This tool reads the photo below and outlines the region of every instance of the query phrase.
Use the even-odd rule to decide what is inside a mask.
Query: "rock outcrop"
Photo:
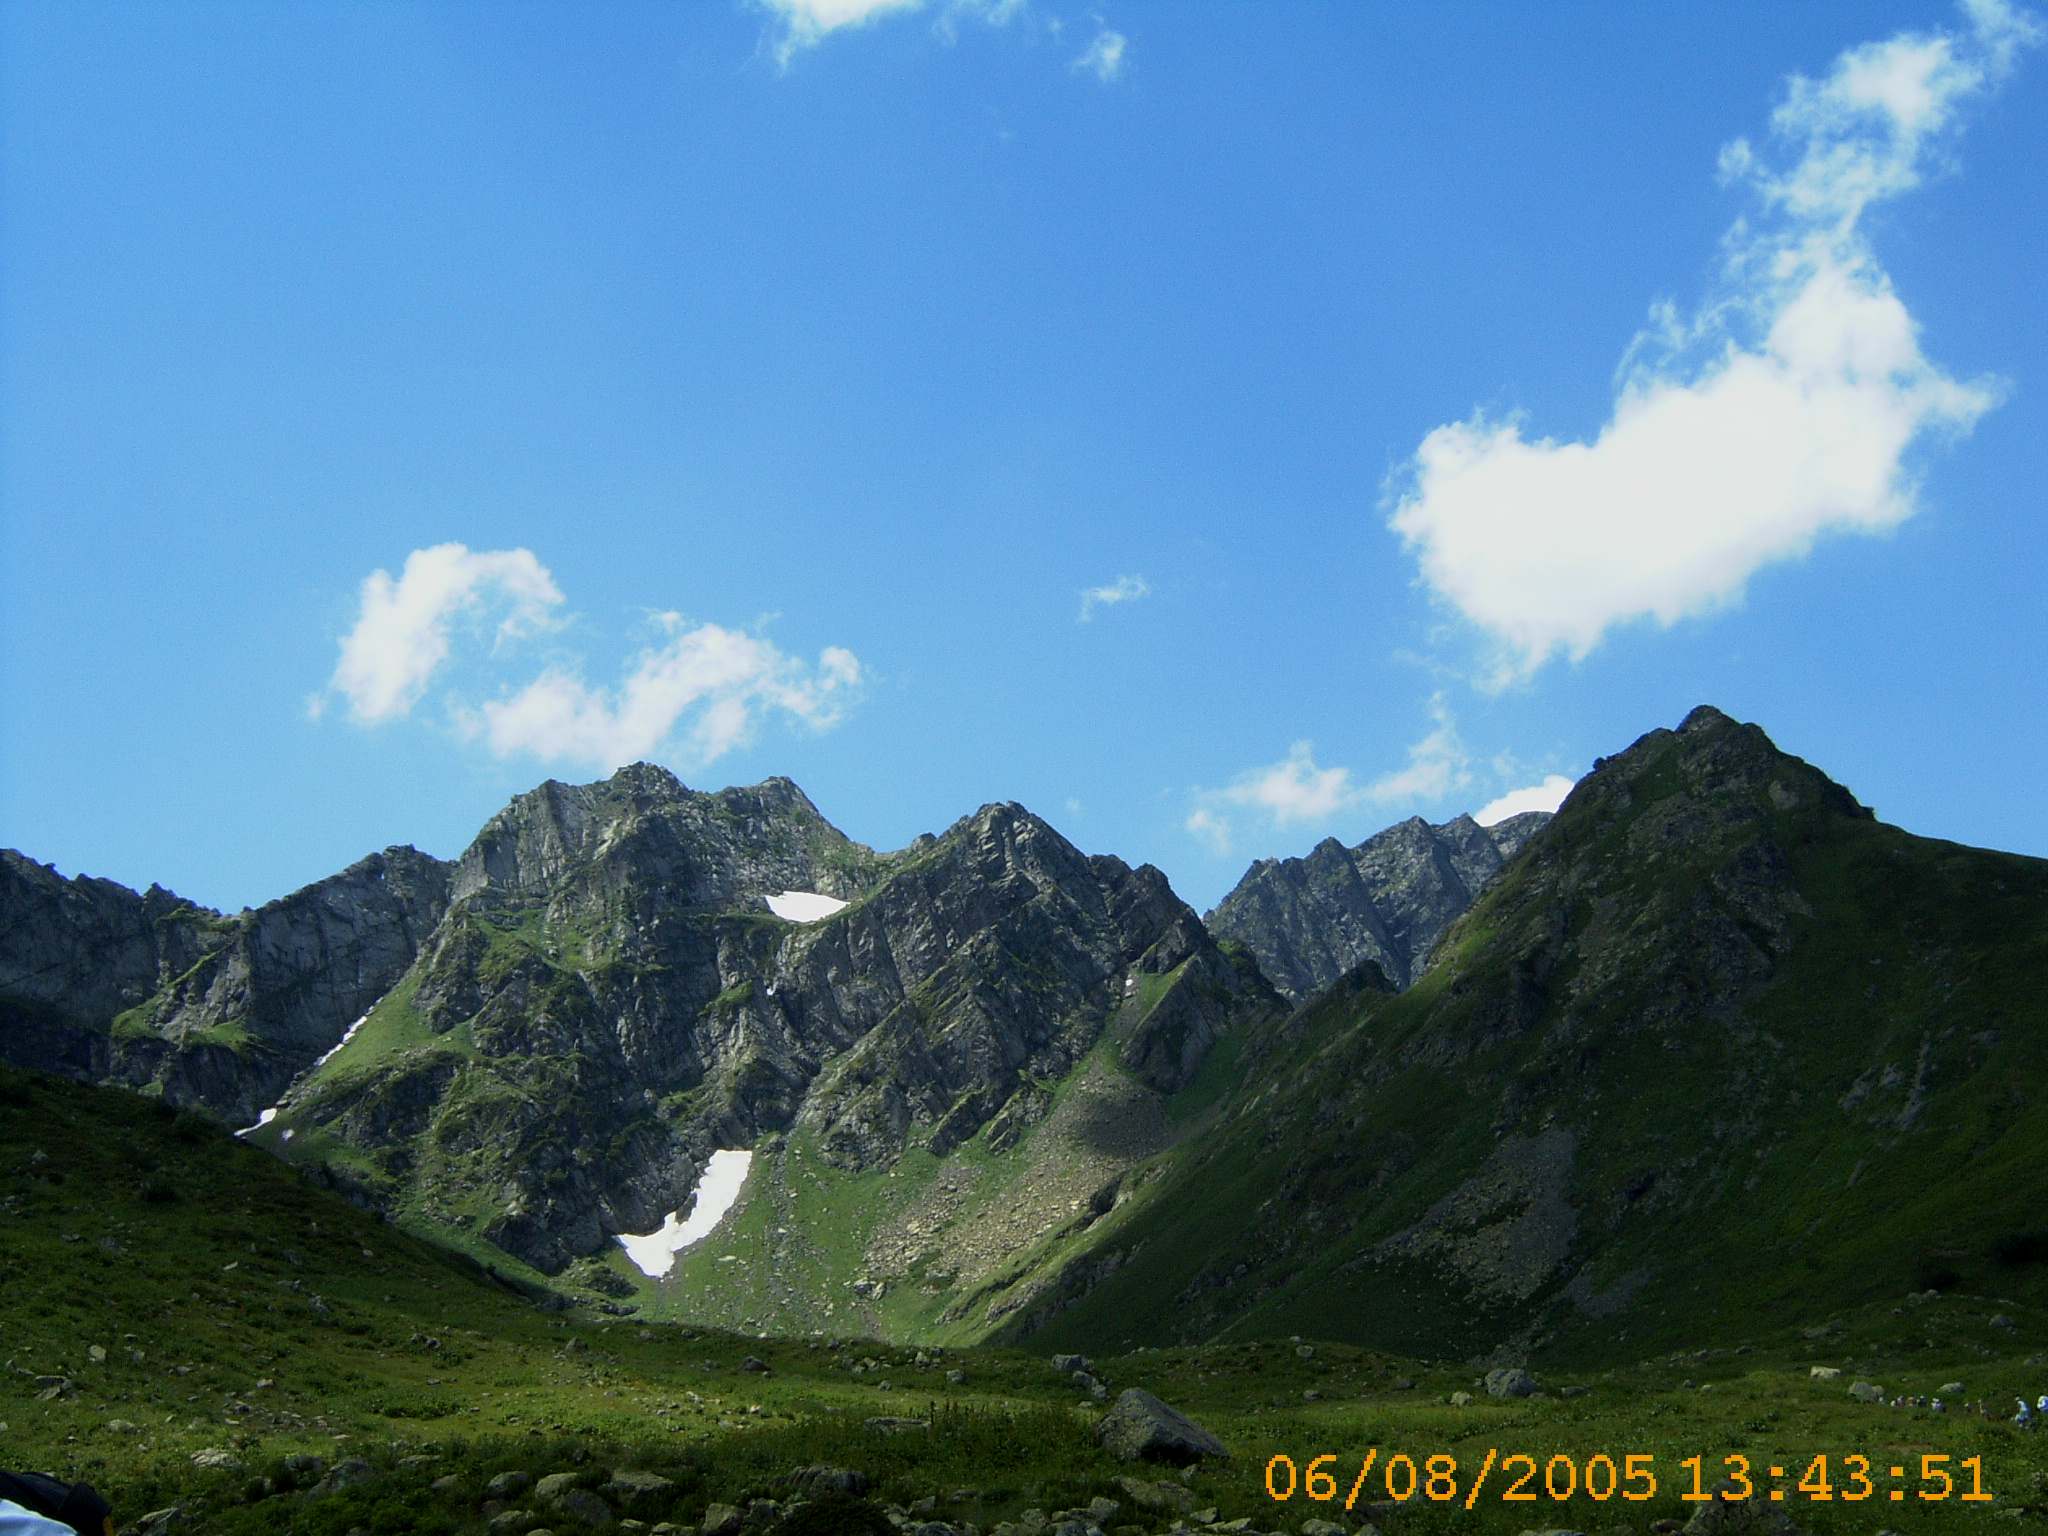
[[[1467,815],[1437,826],[1415,817],[1386,829],[1351,849],[1327,838],[1303,858],[1258,860],[1206,920],[1213,934],[1249,948],[1270,981],[1293,1002],[1305,1001],[1365,961],[1372,961],[1397,989],[1417,979],[1439,937],[1550,817],[1530,811],[1483,829]]]
[[[241,1125],[252,1119],[400,979],[447,908],[450,866],[407,847],[396,846],[279,900],[229,918],[154,887],[140,895],[105,880],[65,877],[12,851],[0,851],[0,1060],[159,1092],[171,1103],[201,1108]]]

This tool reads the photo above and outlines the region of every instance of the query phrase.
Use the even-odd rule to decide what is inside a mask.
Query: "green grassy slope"
[[[984,1349],[922,1351],[859,1341],[772,1341],[540,1311],[453,1257],[368,1216],[200,1121],[118,1092],[0,1071],[0,1464],[90,1480],[113,1498],[121,1524],[175,1502],[206,1533],[482,1532],[495,1512],[484,1486],[497,1472],[563,1473],[601,1491],[620,1468],[664,1477],[669,1485],[633,1499],[604,1495],[621,1514],[695,1528],[709,1503],[787,1496],[786,1473],[819,1461],[866,1472],[879,1500],[985,1528],[1023,1512],[1117,1501],[1111,1532],[1163,1532],[1171,1517],[1139,1510],[1088,1432],[1096,1412],[1036,1354]],[[2037,1506],[2048,1478],[2048,1441],[1977,1416],[1861,1407],[1807,1370],[1822,1361],[1911,1393],[1965,1378],[1968,1398],[2002,1402],[2044,1374],[2018,1356],[2048,1321],[2038,1309],[2013,1308],[2012,1331],[1991,1327],[1981,1304],[1950,1298],[1921,1307],[1852,1311],[1818,1342],[1784,1329],[1748,1351],[1718,1349],[1545,1378],[1543,1397],[1452,1403],[1476,1386],[1472,1367],[1282,1340],[1123,1354],[1097,1362],[1112,1387],[1143,1386],[1202,1419],[1233,1453],[1188,1478],[1189,1504],[1268,1531],[1334,1512],[1300,1494],[1281,1507],[1265,1491],[1270,1458],[1339,1454],[1346,1485],[1364,1449],[1459,1457],[1465,1487],[1486,1452],[1653,1457],[1660,1491],[1648,1502],[1478,1503],[1474,1510],[1412,1502],[1400,1529],[1505,1536],[1533,1524],[1632,1529],[1689,1514],[1684,1456],[1746,1454],[1759,1466],[1860,1451],[1882,1462],[1979,1456],[1999,1508]],[[1981,1528],[1980,1512],[1917,1503],[1800,1506],[1800,1522],[1817,1536],[1876,1528],[1939,1532]],[[327,1494],[293,1456],[364,1462],[362,1483]],[[893,1433],[867,1423],[876,1416],[925,1418],[931,1428]],[[1360,1501],[1388,1496],[1380,1478]]]
[[[2048,1019],[2038,1001],[2048,970],[2048,863],[1923,840],[1868,819],[1840,790],[1745,727],[1717,718],[1681,733],[1657,732],[1595,776],[1448,938],[1437,965],[1402,996],[1328,999],[1297,1016],[1232,1102],[1230,1121],[1095,1236],[1129,1259],[1063,1312],[1042,1309],[1011,1327],[1050,1348],[1299,1332],[1394,1348],[1461,1353],[1500,1345],[1579,1362],[1748,1337],[1758,1327],[1937,1289],[2024,1300],[2048,1298],[2048,1221],[2038,1204],[2048,1145]]]

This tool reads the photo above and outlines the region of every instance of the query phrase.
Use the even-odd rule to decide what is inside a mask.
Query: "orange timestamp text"
[[[1539,1455],[1488,1448],[1480,1459],[1443,1453],[1422,1457],[1370,1447],[1361,1454],[1323,1453],[1300,1465],[1285,1453],[1273,1456],[1265,1465],[1265,1492],[1278,1503],[1301,1497],[1351,1510],[1359,1500],[1458,1504],[1470,1511],[1486,1496],[1503,1502],[1648,1501],[1666,1489],[1653,1454]],[[1822,1454],[1760,1463],[1740,1454],[1669,1459],[1681,1502],[1803,1501],[1814,1502],[1990,1502],[1994,1496],[1984,1489],[1983,1458],[1925,1454],[1909,1464],[1855,1454]]]

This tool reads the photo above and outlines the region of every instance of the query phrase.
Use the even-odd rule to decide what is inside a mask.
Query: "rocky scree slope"
[[[1467,815],[1436,826],[1416,817],[1388,828],[1350,849],[1329,837],[1303,858],[1257,860],[1206,920],[1212,934],[1248,947],[1271,982],[1292,1002],[1302,1003],[1366,960],[1376,964],[1397,988],[1413,984],[1441,935],[1549,817],[1547,813],[1529,811],[1483,829]]]
[[[1217,1130],[1176,1150],[1164,1175],[1096,1227],[1063,1284],[1005,1323],[1005,1334],[1063,1347],[1298,1332],[1436,1352],[1645,1352],[1745,1331],[1935,1287],[2022,1298],[2048,1292],[2048,1241],[2037,1202],[2048,1130],[2048,862],[1923,839],[1878,822],[1848,792],[1747,725],[1704,707],[1600,764],[1448,934],[1419,982],[1397,995],[1356,974],[1265,1035]]]

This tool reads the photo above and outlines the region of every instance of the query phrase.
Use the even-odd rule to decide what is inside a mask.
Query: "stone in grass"
[[[362,1457],[350,1457],[337,1462],[311,1492],[315,1495],[327,1495],[343,1489],[359,1486],[373,1480],[377,1475],[375,1468]]]
[[[522,1507],[502,1511],[488,1520],[486,1530],[493,1536],[522,1536],[533,1528],[536,1518],[532,1512]]]
[[[1487,1373],[1484,1379],[1484,1388],[1490,1396],[1498,1398],[1506,1397],[1523,1398],[1530,1396],[1536,1391],[1536,1382],[1527,1371],[1520,1368],[1511,1367],[1493,1370]]]
[[[1209,1457],[1228,1457],[1229,1451],[1211,1432],[1142,1389],[1126,1389],[1094,1430],[1096,1441],[1113,1455],[1127,1461],[1143,1460],[1188,1465]]]
[[[1810,1368],[1809,1375],[1811,1379],[1823,1381],[1832,1381],[1838,1379],[1842,1373],[1840,1368],[1824,1366],[1815,1366]]]
[[[1192,1512],[1196,1497],[1190,1489],[1172,1482],[1151,1482],[1128,1476],[1116,1478],[1118,1487],[1140,1508],[1153,1511],[1169,1511],[1184,1514]]]
[[[607,1498],[630,1507],[635,1501],[651,1498],[667,1492],[675,1486],[670,1479],[651,1472],[624,1470],[614,1470],[609,1481],[601,1491]]]
[[[533,1480],[531,1473],[519,1470],[498,1473],[487,1483],[485,1491],[488,1497],[500,1499],[514,1499],[532,1486]]]
[[[857,1496],[865,1493],[870,1485],[867,1475],[859,1470],[816,1464],[796,1469],[784,1479],[798,1495],[817,1497],[829,1492]]]
[[[1885,1395],[1882,1386],[1859,1380],[1850,1386],[1847,1393],[1858,1402],[1873,1403],[1882,1401]]]
[[[1303,1522],[1300,1528],[1301,1536],[1350,1536],[1344,1526],[1329,1521],[1318,1519],[1310,1519]]]
[[[1801,1536],[1801,1530],[1784,1510],[1763,1499],[1752,1497],[1737,1499],[1729,1497],[1739,1490],[1734,1482],[1725,1480],[1714,1488],[1714,1500],[1700,1506],[1683,1528],[1684,1536]]]
[[[774,1536],[897,1536],[897,1529],[881,1507],[853,1494],[828,1489],[812,1498],[792,1504],[770,1529]]]
[[[699,1527],[701,1536],[737,1536],[743,1525],[743,1516],[738,1508],[729,1504],[713,1503],[707,1507]]]
[[[1056,1354],[1051,1357],[1052,1369],[1063,1375],[1070,1375],[1092,1371],[1092,1364],[1086,1356],[1078,1354]]]
[[[593,1529],[607,1528],[615,1522],[611,1507],[594,1493],[576,1486],[576,1473],[557,1473],[541,1478],[534,1486],[535,1498],[553,1513]]]

